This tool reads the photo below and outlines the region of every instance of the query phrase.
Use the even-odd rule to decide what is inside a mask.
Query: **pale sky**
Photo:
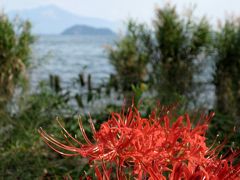
[[[167,2],[172,2],[172,4],[176,4],[179,11],[179,13],[191,5],[197,5],[195,13],[196,16],[208,15],[207,16],[210,20],[223,19],[226,14],[232,14],[240,16],[240,0],[0,0],[0,8],[9,11],[19,9],[27,9],[45,5],[53,4],[64,9],[79,15],[91,17],[96,17],[114,21],[125,20],[128,18],[134,18],[140,21],[151,22],[154,16],[154,10],[156,6],[162,7]]]

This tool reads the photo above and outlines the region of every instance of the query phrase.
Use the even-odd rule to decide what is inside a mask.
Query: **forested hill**
[[[64,35],[114,35],[114,32],[107,28],[97,28],[85,25],[75,25],[73,26],[69,28],[68,28],[61,33]]]

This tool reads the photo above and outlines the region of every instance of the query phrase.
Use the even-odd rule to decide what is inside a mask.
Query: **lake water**
[[[114,68],[111,66],[107,57],[106,47],[113,44],[117,37],[115,36],[64,36],[60,35],[52,36],[39,36],[35,43],[32,47],[33,61],[34,66],[31,72],[31,87],[34,88],[36,87],[40,80],[48,80],[50,74],[59,76],[63,87],[70,87],[73,80],[77,78],[79,73],[83,72],[86,74],[92,74],[92,82],[94,86],[103,82],[106,82],[109,77],[110,73],[114,73]]]
[[[35,90],[40,80],[49,80],[49,76],[50,74],[59,76],[61,80],[61,84],[63,88],[73,88],[73,84],[74,80],[78,78],[79,73],[90,74],[92,75],[92,82],[93,86],[107,82],[109,77],[111,73],[114,73],[114,67],[110,64],[107,56],[106,47],[114,44],[114,41],[117,40],[117,36],[65,36],[58,35],[54,36],[39,36],[36,42],[32,47],[33,61],[36,67],[32,69],[30,79],[32,89]],[[214,88],[211,84],[205,86],[201,91],[201,92],[198,96],[198,101],[208,105],[208,107],[213,107],[214,97]],[[211,80],[211,68],[206,68],[202,76],[197,77],[197,79],[202,79],[202,81]]]

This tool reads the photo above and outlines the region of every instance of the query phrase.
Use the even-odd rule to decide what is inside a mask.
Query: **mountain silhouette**
[[[50,6],[43,6],[36,8],[32,9],[20,10],[12,11],[7,13],[10,18],[12,19],[16,17],[16,14],[20,19],[29,20],[32,22],[33,27],[32,32],[35,34],[58,34],[62,33],[65,29],[77,24],[83,24],[87,26],[91,26],[97,28],[104,28],[102,27],[108,28],[112,30],[116,30],[117,23],[115,22],[110,21],[98,18],[88,17],[77,15],[71,12],[69,12],[58,7],[53,5],[48,5]]]

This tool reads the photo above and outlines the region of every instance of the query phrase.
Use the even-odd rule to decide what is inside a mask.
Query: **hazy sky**
[[[77,14],[85,16],[102,18],[115,21],[119,20],[123,20],[130,17],[135,18],[141,21],[150,22],[154,16],[154,10],[156,6],[162,7],[167,2],[172,2],[172,4],[176,4],[180,11],[192,4],[193,5],[197,5],[195,12],[196,16],[207,15],[207,17],[213,20],[218,19],[223,19],[226,14],[231,14],[240,15],[240,0],[0,0],[0,8],[6,10],[4,11],[9,11],[17,9],[22,9],[38,7],[39,6],[53,4],[60,7]]]

